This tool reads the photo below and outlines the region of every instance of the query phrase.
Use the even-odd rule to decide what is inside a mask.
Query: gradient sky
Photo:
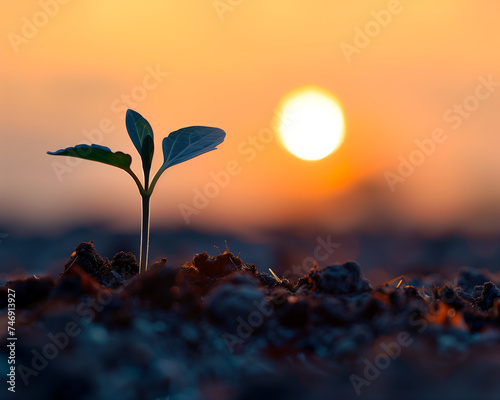
[[[203,190],[214,174],[237,162],[239,172],[189,223],[192,228],[241,231],[303,223],[341,230],[372,228],[500,230],[500,85],[500,2],[373,1],[243,0],[233,7],[228,0],[140,1],[136,0],[0,1],[0,229],[21,232],[45,232],[99,221],[114,229],[139,229],[140,198],[132,179],[120,170],[92,162],[48,156],[46,152],[86,142],[85,131],[90,131],[97,143],[132,154],[135,172],[140,173],[139,157],[125,130],[124,111],[129,106],[150,120],[156,139],[155,170],[162,163],[161,139],[171,131],[190,125],[219,126],[228,134],[220,149],[169,169],[160,180],[152,199],[152,228],[186,226],[178,205],[193,203],[194,190]],[[251,150],[250,138],[267,128],[274,129],[276,107],[286,93],[308,83],[330,90],[341,102],[346,122],[346,142],[334,153],[321,161],[309,162],[294,157],[276,140]],[[387,182],[387,172],[397,174],[400,163],[418,149],[415,140],[428,141],[437,128],[445,138],[421,164],[396,183],[392,192]],[[58,177],[53,162],[61,163],[70,169]],[[457,111],[463,102],[474,112]]]

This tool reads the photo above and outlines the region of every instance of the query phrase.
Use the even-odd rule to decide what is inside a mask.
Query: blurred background
[[[224,252],[226,239],[231,250],[263,271],[270,267],[282,273],[299,264],[309,268],[319,242],[335,243],[334,250],[317,262],[321,265],[355,258],[378,284],[394,275],[424,268],[455,268],[466,265],[496,269],[500,258],[500,156],[500,66],[499,3],[382,1],[213,0],[151,1],[126,0],[44,0],[0,3],[0,271],[2,278],[29,273],[58,273],[78,242],[93,240],[100,254],[110,258],[119,250],[139,252],[140,198],[132,180],[122,171],[101,164],[47,155],[46,151],[92,142],[132,154],[135,173],[140,174],[137,152],[125,131],[124,113],[130,107],[149,119],[156,136],[155,171],[162,162],[161,139],[173,130],[192,125],[217,126],[227,131],[226,141],[217,150],[169,169],[162,177],[152,198],[151,259],[167,256],[173,264],[189,260],[196,251]],[[275,132],[279,104],[287,93],[304,85],[316,85],[333,93],[344,111],[345,139],[337,151],[318,161],[303,161],[287,151],[276,137],[263,143],[259,134],[264,130]],[[206,186],[231,165],[238,165],[237,172],[207,198]]]

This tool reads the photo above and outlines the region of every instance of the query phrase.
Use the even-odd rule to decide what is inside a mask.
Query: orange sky
[[[161,139],[173,130],[190,125],[219,126],[228,134],[220,149],[168,170],[160,180],[152,199],[152,228],[186,226],[178,205],[193,205],[194,190],[203,190],[213,174],[226,169],[232,160],[239,166],[238,173],[200,213],[190,217],[190,227],[237,231],[307,220],[329,229],[353,229],[368,225],[431,229],[457,227],[494,230],[500,229],[500,86],[494,84],[500,81],[500,2],[371,1],[223,0],[144,1],[132,0],[43,0],[1,3],[0,30],[0,225],[24,232],[39,231],[101,221],[114,228],[138,229],[140,201],[134,182],[123,171],[99,164],[84,161],[59,177],[54,170],[54,161],[70,166],[74,160],[47,156],[46,152],[85,142],[85,133],[109,124],[107,132],[94,133],[100,144],[132,154],[136,173],[140,174],[138,156],[125,130],[123,111],[129,106],[148,118],[156,134],[156,169],[162,161]],[[285,93],[305,84],[314,84],[330,91],[341,101],[346,121],[346,140],[339,150],[321,161],[307,162],[290,155],[276,139],[251,153],[249,139],[271,125],[275,110]],[[386,172],[397,174],[401,156],[406,159],[418,148],[414,141],[430,139],[437,128],[446,136],[408,177],[400,177],[391,191]],[[467,117],[452,108],[465,102]]]

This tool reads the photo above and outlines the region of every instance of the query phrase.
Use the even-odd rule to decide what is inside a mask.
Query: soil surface
[[[8,282],[0,288],[1,326],[8,327],[8,293],[15,290],[15,393],[2,394],[1,398],[44,399],[166,399],[247,400],[288,399],[500,399],[500,278],[487,272],[464,268],[446,279],[438,275],[401,277],[374,288],[354,261],[313,270],[295,283],[263,272],[227,251],[213,258],[202,252],[182,266],[169,265],[166,258],[154,263],[147,272],[138,276],[138,263],[131,253],[120,252],[110,261],[97,254],[92,242],[80,244],[71,255],[58,279],[36,276]],[[6,392],[9,354],[7,328],[1,331],[0,363]]]

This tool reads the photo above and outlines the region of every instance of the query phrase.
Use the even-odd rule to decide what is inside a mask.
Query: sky
[[[152,228],[190,228],[216,232],[249,232],[291,226],[306,226],[339,231],[397,229],[432,231],[500,232],[500,31],[498,2],[375,1],[221,0],[146,1],[130,0],[47,0],[14,2],[2,0],[0,8],[0,230],[21,234],[56,232],[76,226],[99,223],[116,230],[136,231],[140,224],[140,196],[134,183],[124,171],[97,163],[49,155],[45,152],[91,142],[133,155],[132,168],[140,175],[139,157],[126,132],[124,112],[129,107],[141,113],[154,127],[156,149],[153,171],[162,164],[161,140],[172,131],[195,124],[218,127],[226,131],[226,139],[218,149],[165,171],[152,196]],[[339,149],[320,161],[304,161],[287,152],[278,138],[279,104],[288,93],[304,85],[314,85],[333,93],[344,111],[345,140]]]

